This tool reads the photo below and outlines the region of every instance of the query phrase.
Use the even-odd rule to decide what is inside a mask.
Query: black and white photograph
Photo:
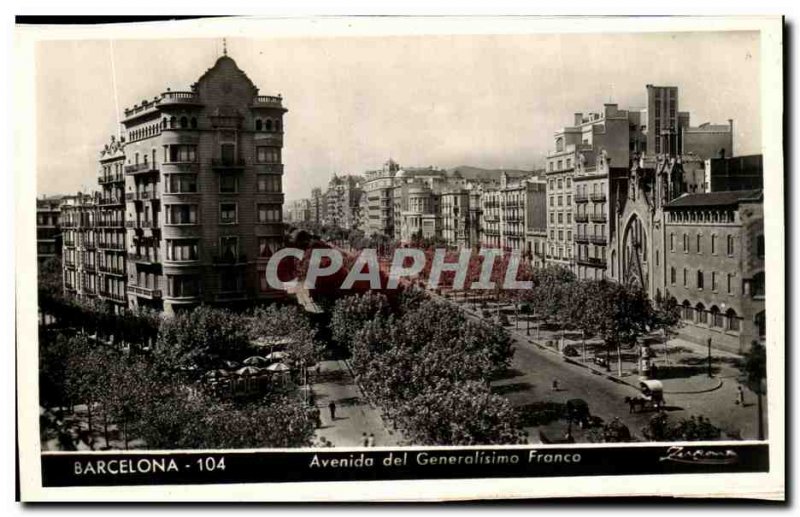
[[[733,477],[765,498],[782,498],[782,470],[784,382],[784,264],[781,18],[701,19],[469,20],[449,26],[445,20],[294,20],[229,19],[203,25],[190,20],[75,29],[16,26],[26,51],[29,154],[24,192],[18,190],[18,240],[17,335],[19,412],[40,488],[144,485],[303,482],[499,478],[558,477],[566,492],[572,476],[684,475]],[[657,492],[625,485],[619,476],[614,494]],[[349,499],[386,498],[388,492],[362,493]],[[675,494],[704,492],[685,481]],[[264,499],[303,498],[274,492]]]

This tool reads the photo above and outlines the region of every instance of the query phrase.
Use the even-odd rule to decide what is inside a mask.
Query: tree
[[[531,301],[536,314],[546,322],[562,319],[572,304],[569,297],[571,292],[570,285],[575,282],[575,275],[565,268],[558,266],[549,266],[541,270],[537,270],[533,280],[534,284]]]
[[[764,392],[764,386],[767,373],[767,366],[766,349],[764,345],[757,341],[753,341],[750,350],[744,355],[744,372],[746,376],[746,381],[750,389],[756,393],[758,404],[758,440],[764,440],[764,431],[762,399]]]
[[[642,432],[645,438],[650,441],[697,441],[716,440],[720,438],[722,430],[715,426],[706,418],[701,415],[696,417],[693,415],[688,418],[685,418],[676,423],[671,422],[669,417],[665,412],[661,412],[653,416],[645,427],[642,428]]]
[[[288,344],[284,351],[287,355],[286,362],[301,367],[311,366],[320,360],[322,352],[322,346],[316,339],[316,331],[312,326],[305,312],[296,306],[283,306],[272,305],[256,308],[249,320],[249,332],[251,341],[261,338],[287,338]]]
[[[635,344],[638,337],[646,333],[653,321],[653,312],[651,303],[645,292],[641,289],[633,286],[628,286],[604,280],[590,281],[586,284],[585,313],[584,327],[591,334],[599,336],[604,340],[608,354],[611,348],[616,348],[617,352],[618,373],[621,377],[621,346]]]
[[[225,360],[241,360],[244,355],[250,351],[250,336],[247,319],[226,309],[218,309],[205,306],[201,306],[192,311],[177,314],[162,323],[154,352],[157,358],[164,367],[180,370],[206,370],[216,368]]]
[[[397,411],[397,417],[403,424],[403,432],[409,442],[415,445],[470,445],[513,444],[526,443],[519,421],[519,417],[506,399],[491,392],[485,384],[473,381],[454,383],[441,382],[435,384],[416,397],[401,404]]]
[[[681,324],[681,308],[678,304],[677,300],[667,292],[665,296],[662,296],[660,290],[657,290],[654,302],[654,315],[653,327],[661,329],[662,333],[665,356],[668,360],[667,356],[668,352],[667,343],[671,332]]]
[[[353,338],[364,325],[364,323],[382,315],[389,315],[389,304],[385,295],[369,291],[360,295],[347,296],[338,300],[335,304],[332,312],[330,324],[333,341],[346,348],[350,347]]]

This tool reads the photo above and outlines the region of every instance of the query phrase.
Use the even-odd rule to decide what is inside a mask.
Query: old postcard
[[[645,495],[784,499],[785,435],[782,19],[778,17],[560,18],[241,18],[68,26],[16,25],[17,357],[20,490],[24,501],[401,501]]]

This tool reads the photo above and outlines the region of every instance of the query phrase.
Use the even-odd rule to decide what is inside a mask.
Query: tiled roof
[[[705,193],[685,194],[665,205],[664,209],[715,206],[726,206],[735,205],[743,201],[757,201],[763,199],[762,189],[755,190],[727,191]]]

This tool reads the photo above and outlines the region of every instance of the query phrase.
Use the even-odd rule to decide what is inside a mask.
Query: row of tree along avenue
[[[353,370],[364,391],[382,411],[385,419],[397,427],[409,444],[428,445],[510,444],[526,442],[518,416],[505,398],[491,392],[489,382],[492,376],[509,365],[513,351],[508,333],[499,326],[467,320],[460,310],[448,304],[430,299],[418,290],[405,291],[398,307],[393,308],[383,294],[369,293],[343,298],[336,303],[331,319],[332,338],[350,350]]]
[[[321,348],[314,329],[302,310],[293,306],[269,306],[242,314],[203,306],[191,312],[178,314],[168,319],[150,314],[109,315],[90,304],[75,301],[63,302],[57,309],[55,300],[47,302],[58,316],[57,325],[40,327],[40,392],[42,441],[47,448],[67,450],[86,448],[203,448],[297,447],[310,445],[319,416],[307,392],[299,388],[308,378],[308,369],[320,360]],[[110,329],[117,335],[108,336]]]

